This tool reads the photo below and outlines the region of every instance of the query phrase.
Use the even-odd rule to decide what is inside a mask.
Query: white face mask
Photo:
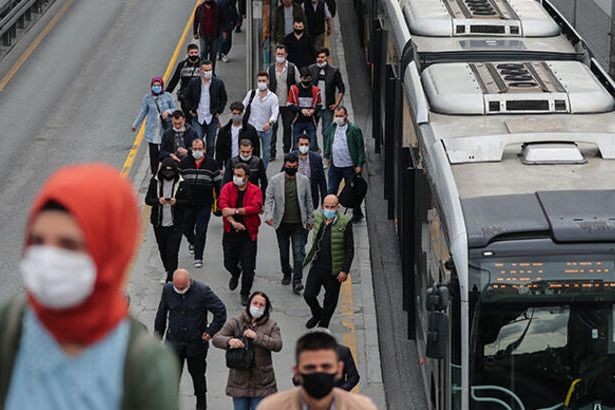
[[[173,288],[174,290],[177,294],[182,295],[186,294],[187,292],[190,288],[190,283],[185,289],[181,290],[177,289],[174,285]]]
[[[268,87],[266,82],[258,82],[257,85],[258,90],[262,91],[267,90],[267,86]]]
[[[303,145],[298,147],[300,153],[303,154],[307,154],[309,151],[309,146],[308,146]]]
[[[248,155],[246,156],[239,154],[240,158],[242,161],[246,161],[246,162],[250,160],[252,157],[252,155]]]
[[[244,178],[236,176],[233,176],[233,182],[236,186],[240,187],[244,185]]]
[[[203,159],[204,155],[203,151],[192,151],[193,158],[197,160]]]
[[[282,64],[286,62],[286,57],[278,56],[276,56],[276,61],[278,64]]]
[[[327,62],[323,62],[321,63],[317,63],[317,67],[322,68],[324,68],[327,64]]]
[[[264,309],[261,309],[251,305],[249,309],[250,314],[254,319],[258,319],[264,315]]]
[[[40,304],[47,308],[56,309],[64,309],[77,306],[89,297],[94,289],[97,273],[95,264],[89,255],[50,246],[38,245],[28,247],[20,264],[20,268],[26,288]]]
[[[213,71],[203,71],[202,74],[203,78],[210,80],[213,76]]]
[[[345,124],[345,118],[343,117],[336,117],[335,116],[334,121],[338,126],[344,126]]]

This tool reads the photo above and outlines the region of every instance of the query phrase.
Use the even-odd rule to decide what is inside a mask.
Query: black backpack
[[[365,179],[360,174],[356,174],[353,178],[350,183],[345,185],[342,191],[339,196],[339,203],[346,208],[356,208],[360,206],[364,199],[367,193],[368,185]]]

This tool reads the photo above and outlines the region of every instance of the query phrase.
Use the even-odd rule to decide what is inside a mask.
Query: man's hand
[[[256,332],[250,329],[246,329],[244,332],[243,336],[250,339],[254,339],[256,336]]]
[[[197,113],[192,110],[190,110],[189,113],[192,117],[196,117],[197,115]]]
[[[329,106],[329,109],[333,111],[334,111],[340,106],[337,104],[333,104]]]
[[[341,282],[339,283],[345,282],[348,278],[348,274],[344,272],[340,272],[337,277],[338,282]]]
[[[309,110],[305,109],[301,109],[301,114],[305,116],[310,116],[307,114]]]
[[[237,231],[245,231],[246,229],[246,228],[242,223],[236,222],[233,224],[233,228]]]
[[[179,147],[177,150],[177,152],[180,156],[184,156],[188,154],[188,150],[187,149],[183,147]]]
[[[180,162],[181,161],[180,158],[176,155],[175,154],[171,154],[170,157],[177,162]]]
[[[231,208],[226,208],[222,209],[222,215],[223,217],[227,217],[235,215],[235,209]]]
[[[265,223],[271,226],[273,225],[273,220],[271,219],[267,220],[266,219]]]
[[[169,113],[165,111],[161,113],[161,115],[162,119],[166,119],[169,115]]]
[[[307,224],[306,227],[307,230],[310,231],[312,230],[313,226],[313,224]]]
[[[205,341],[207,341],[211,340],[211,336],[206,332],[205,331],[202,335],[202,339]]]
[[[314,115],[315,111],[314,109],[308,109],[307,108],[306,113],[307,111],[306,116],[309,116],[310,117]]]
[[[164,197],[160,197],[159,200],[160,205],[165,205],[167,202],[165,198]]]
[[[265,122],[267,123],[263,124],[263,130],[264,132],[268,132],[270,130],[271,126],[269,122]]]
[[[227,32],[223,31],[222,34],[223,39],[227,39],[229,34]]]
[[[354,168],[354,170],[356,174],[360,174],[362,171],[362,167],[358,166]]]
[[[232,349],[240,349],[245,347],[244,343],[240,340],[236,338],[231,338],[228,343],[228,346]]]
[[[176,202],[176,198],[171,198],[171,200],[169,201],[172,206],[175,206],[177,201]]]

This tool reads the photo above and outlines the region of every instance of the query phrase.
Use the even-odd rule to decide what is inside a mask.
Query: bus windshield
[[[518,409],[597,408],[606,409],[615,408],[615,262],[614,256],[558,257],[487,259],[471,262],[472,289],[469,296],[472,310],[471,351],[471,408],[485,409],[504,408]]]

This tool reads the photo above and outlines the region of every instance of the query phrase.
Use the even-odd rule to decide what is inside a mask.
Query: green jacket
[[[340,273],[345,257],[344,235],[346,228],[350,222],[350,218],[347,216],[338,212],[336,219],[332,222],[331,235],[332,276],[336,276]],[[320,231],[324,224],[324,219],[322,210],[315,213],[314,218],[313,237],[310,251],[309,251],[304,260],[303,266],[306,266],[311,263],[319,248],[319,243],[316,242],[319,235]]]
[[[124,366],[124,396],[122,400],[121,409],[126,410],[168,410],[178,409],[179,369],[177,357],[157,339],[148,333],[143,325],[135,319],[130,318],[130,328],[129,345]],[[19,296],[0,306],[0,410],[2,410],[8,393],[14,362],[19,349],[21,333],[21,323],[26,307],[25,297]]]
[[[355,167],[363,167],[366,160],[364,143],[362,133],[359,127],[349,121],[346,134],[349,151],[349,153]],[[332,146],[335,135],[337,124],[333,123],[326,131],[324,143],[324,158],[330,160],[332,157]]]

